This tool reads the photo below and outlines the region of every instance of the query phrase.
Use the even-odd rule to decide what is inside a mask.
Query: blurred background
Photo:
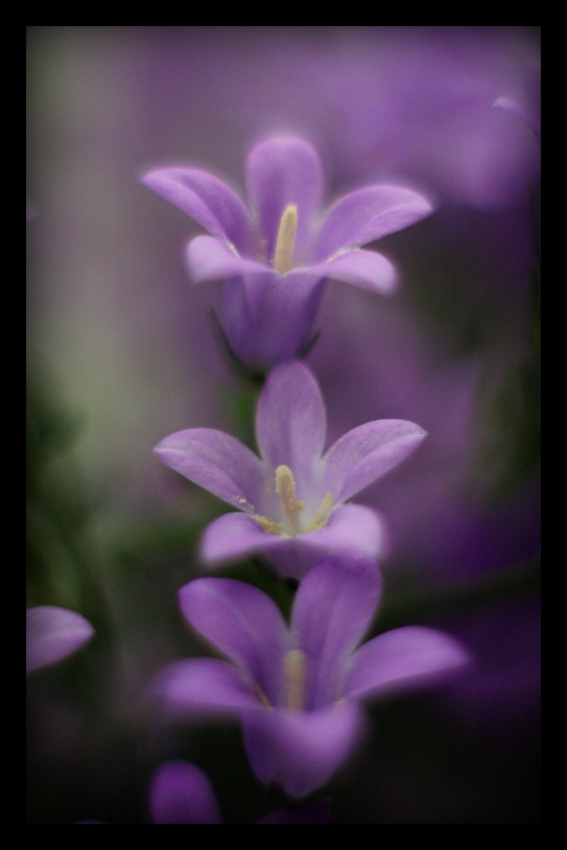
[[[27,178],[28,364],[28,606],[50,604],[77,610],[92,622],[97,637],[76,656],[28,677],[28,823],[67,823],[91,817],[117,823],[148,823],[147,786],[155,767],[168,758],[192,759],[211,776],[227,823],[249,823],[278,806],[249,770],[237,725],[171,725],[147,697],[148,682],[165,662],[208,651],[181,620],[176,590],[205,570],[197,557],[200,531],[227,507],[160,464],[151,451],[162,437],[186,427],[218,427],[249,441],[256,391],[234,377],[216,348],[207,317],[220,296],[216,285],[191,286],[183,259],[186,243],[201,231],[190,219],[137,182],[147,168],[174,163],[200,166],[225,179],[244,196],[244,160],[252,144],[270,133],[292,132],[313,141],[325,165],[327,202],[368,182],[403,182],[434,197],[438,209],[431,217],[374,245],[399,268],[400,290],[387,300],[338,283],[329,283],[317,325],[322,334],[308,358],[328,402],[329,444],[347,430],[372,419],[399,418],[415,421],[430,434],[417,454],[357,498],[381,511],[389,530],[384,599],[373,633],[407,624],[432,624],[461,638],[476,658],[469,670],[437,691],[371,706],[365,743],[330,784],[333,823],[536,823],[539,812],[539,29],[528,27],[305,28],[32,27],[28,29],[28,173]],[[221,571],[257,584],[287,608],[291,594],[252,561]]]

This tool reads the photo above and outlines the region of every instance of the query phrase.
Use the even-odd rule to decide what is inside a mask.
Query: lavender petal
[[[336,501],[342,502],[369,485],[399,463],[415,450],[426,435],[425,431],[416,424],[402,420],[379,420],[361,425],[342,436],[329,450],[323,459],[325,466],[325,488],[333,492]]]
[[[273,706],[281,701],[281,673],[284,654],[288,647],[288,630],[280,611],[272,600],[264,593],[252,585],[230,579],[212,578],[202,578],[190,582],[179,591],[180,605],[187,620],[196,630],[246,672],[252,681],[258,685]]]
[[[295,242],[296,254],[304,252],[311,238],[312,219],[319,202],[323,178],[321,164],[317,153],[309,143],[302,139],[294,137],[275,137],[261,142],[252,149],[247,159],[246,173],[249,196],[258,213],[262,238],[266,240],[267,260],[273,257],[278,229],[282,214],[287,205],[296,204],[298,211],[298,221]]]
[[[381,577],[375,561],[330,557],[312,569],[301,582],[294,601],[291,625],[294,644],[307,655],[309,666],[308,688],[305,706],[310,709],[318,709],[339,699],[344,674],[345,662],[362,638],[369,626],[377,606],[381,587]]]
[[[266,783],[278,782],[291,797],[303,797],[323,785],[341,765],[356,743],[361,724],[361,717],[358,704],[354,702],[346,702],[311,712],[284,709],[244,711],[242,715],[244,741],[252,768],[260,780]]]
[[[262,264],[255,261],[238,256],[226,242],[211,236],[199,236],[192,240],[187,249],[187,262],[192,279],[196,283],[219,280],[225,280],[236,276],[251,275],[264,275],[271,279],[277,277],[276,273],[272,271]]]
[[[215,429],[197,428],[177,432],[163,439],[154,450],[164,463],[198,485],[208,490],[233,506],[243,509],[246,503],[253,503],[262,492],[263,486],[263,474],[261,461],[252,451],[230,435]]]
[[[58,661],[64,658],[77,650],[93,637],[95,628],[83,617],[74,611],[54,606],[39,606],[26,610],[26,671],[30,672]]]
[[[214,236],[234,244],[241,254],[247,255],[252,247],[252,229],[248,212],[243,202],[229,186],[210,173],[198,169],[178,167],[170,167],[150,171],[142,177],[142,183],[176,206],[196,221]]]
[[[182,760],[174,760],[161,765],[153,776],[150,791],[150,808],[153,824],[218,824],[222,822],[220,812],[214,791],[208,777],[195,765]]]
[[[441,632],[426,627],[405,627],[382,634],[360,647],[353,656],[350,668],[345,680],[342,697],[358,698],[411,689],[436,680],[444,674],[457,670],[470,660],[469,655],[455,639]]]
[[[320,261],[329,258],[339,250],[363,246],[388,234],[396,232],[422,219],[433,211],[433,207],[425,197],[407,188],[394,185],[374,185],[353,192],[341,198],[329,209],[321,229],[316,256]]]

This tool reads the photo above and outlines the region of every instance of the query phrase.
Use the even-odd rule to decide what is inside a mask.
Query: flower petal
[[[324,784],[338,768],[355,745],[361,724],[360,708],[356,702],[345,702],[312,712],[297,711],[282,709],[246,711],[242,714],[244,741],[252,768],[260,780],[266,783],[277,782],[293,797],[303,797]]]
[[[232,505],[244,509],[246,503],[253,504],[262,491],[263,483],[262,464],[258,457],[249,449],[234,437],[215,429],[197,428],[177,432],[163,439],[155,449],[155,453],[167,465],[200,486]]]
[[[206,527],[201,543],[201,554],[204,561],[212,565],[245,557],[263,549],[271,543],[284,542],[285,538],[264,531],[252,517],[238,513],[228,513],[216,519]]]
[[[390,294],[394,291],[396,283],[396,272],[394,267],[384,256],[375,252],[356,249],[342,254],[329,261],[299,269],[294,269],[291,274],[298,278],[302,276],[317,276],[342,281],[370,291],[385,295]]]
[[[415,450],[426,435],[425,431],[414,423],[402,420],[377,420],[360,426],[346,433],[330,448],[323,459],[325,467],[325,489],[332,491],[336,502],[342,502],[369,485],[399,463]]]
[[[358,247],[367,244],[388,234],[396,232],[422,219],[433,211],[433,207],[425,197],[407,188],[394,185],[374,185],[353,192],[339,199],[328,211],[321,229],[316,258],[322,260],[329,258],[339,250]]]
[[[357,558],[375,558],[380,554],[384,546],[384,529],[382,521],[375,511],[365,506],[347,504],[339,507],[332,512],[326,527],[314,531],[303,533],[294,538],[278,537],[274,535],[266,535],[270,545],[263,547],[270,561],[282,576],[300,579],[311,569],[327,557],[335,554]],[[272,544],[269,538],[274,538],[278,543]]]
[[[267,269],[264,275],[254,274],[226,281],[223,288],[223,301],[221,311],[221,323],[234,351],[245,364],[259,370],[266,370],[277,364],[295,357],[309,341],[323,291],[323,281],[319,278],[306,275],[297,280],[293,272],[282,277]]]
[[[317,507],[311,501],[319,496],[319,491],[314,492],[314,481],[317,471],[316,467],[323,451],[326,431],[326,413],[324,403],[318,383],[309,368],[298,360],[276,366],[268,377],[259,399],[256,417],[256,435],[261,454],[273,471],[280,465],[285,464],[292,470],[297,486],[297,498],[305,502],[308,511]]]
[[[195,283],[225,279],[237,276],[248,275],[264,275],[271,279],[277,276],[274,271],[257,262],[237,256],[227,243],[211,236],[199,236],[191,241],[187,249],[187,261],[191,276]]]
[[[271,813],[256,821],[257,824],[328,824],[330,819],[330,798],[326,797],[311,800],[294,806],[288,806]]]
[[[320,529],[300,535],[296,538],[313,549],[321,551],[322,557],[335,554],[374,558],[380,554],[384,543],[384,527],[379,515],[373,510],[365,506],[352,504],[347,504],[339,507],[333,511],[326,526]]]
[[[405,627],[382,634],[359,648],[352,658],[352,663],[343,688],[343,697],[358,698],[417,687],[436,679],[439,675],[458,669],[470,660],[469,655],[455,639],[441,632],[426,627]]]
[[[286,624],[277,606],[267,595],[254,586],[236,580],[217,578],[201,578],[186,584],[179,592],[180,605],[187,620],[197,631],[245,671],[253,683],[258,684],[272,705],[279,704],[281,697],[283,656],[288,647],[289,635]]]
[[[266,240],[267,259],[273,257],[281,215],[288,204],[296,204],[298,211],[298,221],[295,239],[295,255],[304,253],[310,240],[313,215],[318,205],[323,181],[321,164],[317,153],[309,143],[302,139],[294,137],[276,137],[260,142],[251,151],[247,159],[246,172],[249,197],[258,213],[262,238]]]
[[[142,177],[141,182],[190,216],[213,235],[234,244],[241,253],[246,254],[250,252],[252,245],[252,228],[248,212],[243,202],[228,185],[210,173],[197,169],[178,167],[170,167],[150,171]]]
[[[83,617],[74,611],[54,606],[39,606],[26,610],[26,671],[30,672],[60,660],[82,647],[94,634],[94,627]]]
[[[343,683],[346,659],[359,643],[369,626],[377,607],[381,584],[381,575],[374,561],[334,557],[327,559],[312,569],[301,582],[294,601],[291,624],[294,644],[306,654],[308,659],[308,682],[306,698],[306,709],[317,709],[336,701],[339,697]]]
[[[242,672],[233,665],[217,659],[205,658],[195,658],[174,663],[166,667],[159,673],[154,681],[152,690],[164,698],[171,709],[178,713],[200,715],[236,715],[241,708],[257,706],[259,702],[252,693],[252,685],[245,678]]]
[[[294,538],[264,531],[252,517],[237,513],[228,513],[214,520],[205,530],[201,544],[201,553],[204,560],[211,565],[245,557],[256,552],[264,553],[281,576],[300,579],[313,567],[329,556],[335,554],[350,556],[357,558],[376,558],[383,548],[384,534],[383,522],[375,511],[365,506],[349,504],[340,506],[332,512],[326,527],[314,531],[302,533]]]
[[[150,807],[153,824],[218,824],[222,822],[218,805],[214,791],[208,777],[195,765],[182,760],[168,762],[160,766],[153,777],[150,790]]]

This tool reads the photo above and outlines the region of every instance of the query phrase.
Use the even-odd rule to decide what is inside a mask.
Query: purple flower
[[[195,237],[188,247],[188,263],[194,282],[226,280],[221,321],[233,351],[248,365],[262,370],[298,354],[308,342],[325,279],[332,278],[383,294],[391,293],[395,282],[395,268],[379,253],[360,250],[361,246],[415,223],[433,211],[430,202],[419,193],[398,185],[371,185],[353,192],[334,202],[320,222],[317,217],[322,187],[322,168],[317,154],[309,143],[296,137],[274,137],[258,143],[247,158],[246,174],[252,214],[229,186],[208,172],[192,168],[172,167],[150,171],[141,179],[144,184],[183,210],[213,235]]]
[[[70,610],[54,606],[39,606],[26,610],[26,671],[30,672],[53,663],[62,659],[79,649],[94,635],[94,630],[91,624],[79,614]]]
[[[325,783],[353,749],[361,728],[360,700],[419,685],[437,675],[458,668],[467,661],[467,654],[453,638],[429,628],[408,627],[381,634],[356,650],[373,617],[380,594],[380,572],[373,562],[329,558],[310,571],[297,590],[289,629],[274,602],[256,587],[229,579],[203,578],[190,582],[179,591],[181,609],[191,625],[234,663],[208,658],[192,659],[171,664],[157,677],[157,689],[177,712],[235,714],[242,717],[245,746],[254,772],[263,782],[278,782],[290,796],[302,797]]]
[[[369,557],[377,557],[382,545],[382,527],[378,516],[366,507],[343,503],[404,459],[418,446],[426,433],[418,426],[404,420],[382,420],[366,423],[346,433],[324,454],[326,427],[325,407],[318,384],[308,367],[298,360],[279,365],[270,373],[259,399],[256,417],[256,434],[261,458],[230,435],[214,429],[190,429],[170,435],[157,446],[156,453],[166,464],[243,512],[223,515],[206,528],[202,545],[203,559],[212,563],[243,557],[258,551],[264,551],[282,574],[299,578],[326,555],[334,552]]]
[[[153,776],[150,792],[150,805],[152,824],[218,824],[222,822],[219,808],[213,788],[208,778],[196,765],[180,760],[163,763]]]

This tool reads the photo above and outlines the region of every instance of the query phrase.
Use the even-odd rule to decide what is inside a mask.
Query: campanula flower
[[[390,262],[377,252],[361,250],[364,245],[419,221],[433,211],[430,202],[419,193],[399,185],[371,185],[352,192],[337,200],[323,216],[318,216],[323,183],[320,159],[310,143],[295,137],[273,137],[258,143],[249,154],[245,168],[251,212],[228,185],[211,174],[194,168],[170,167],[149,171],[141,182],[187,213],[212,235],[193,238],[187,250],[188,265],[194,282],[226,280],[221,322],[232,350],[248,366],[263,370],[300,352],[309,341],[325,279],[332,278],[383,294],[393,291],[396,273]]]
[[[326,412],[320,389],[310,369],[300,361],[292,361],[275,367],[268,377],[259,399],[256,416],[256,434],[260,458],[235,438],[219,430],[199,428],[177,432],[164,439],[156,448],[156,453],[166,464],[235,507],[242,512],[225,514],[211,523],[205,531],[202,546],[203,558],[210,563],[225,561],[263,551],[282,574],[298,578],[328,554],[336,552],[376,558],[382,546],[382,525],[376,513],[367,507],[344,503],[405,458],[418,446],[426,433],[418,426],[404,420],[381,420],[367,423],[347,432],[323,455],[326,433]]]
[[[77,650],[94,636],[94,630],[91,624],[79,614],[70,610],[54,606],[39,606],[28,609],[26,613],[26,671],[29,672],[51,664],[64,658]]]
[[[362,718],[359,703],[363,699],[416,686],[465,663],[468,655],[454,639],[431,628],[405,627],[382,634],[356,649],[373,617],[380,595],[381,575],[373,561],[329,558],[313,568],[300,584],[294,602],[289,628],[274,602],[257,588],[232,579],[202,578],[188,583],[178,592],[182,610],[189,623],[232,662],[209,658],[196,658],[172,664],[159,674],[155,686],[176,713],[235,714],[242,719],[245,747],[253,770],[264,783],[278,782],[290,796],[302,797],[324,784],[354,748],[360,731]]]

